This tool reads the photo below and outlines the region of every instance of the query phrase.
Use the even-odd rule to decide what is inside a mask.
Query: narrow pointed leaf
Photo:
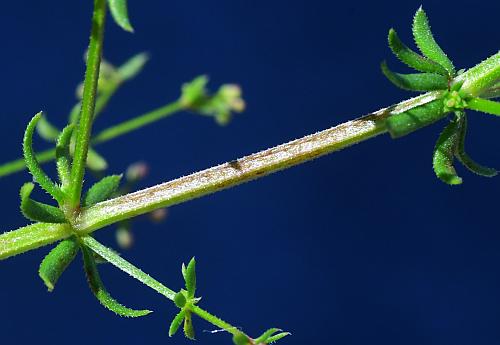
[[[500,102],[493,101],[480,98],[472,98],[467,101],[467,108],[478,111],[493,115],[500,116]]]
[[[387,129],[392,138],[398,138],[431,124],[445,117],[446,113],[444,110],[443,99],[438,99],[405,112],[389,117],[386,122]]]
[[[481,176],[492,177],[497,175],[497,170],[479,164],[472,159],[470,157],[465,151],[465,138],[467,130],[467,118],[465,112],[460,115],[461,126],[460,127],[459,140],[458,145],[456,151],[456,156],[459,161],[468,169],[473,172]]]
[[[181,310],[175,317],[170,325],[169,330],[169,337],[171,337],[176,334],[181,324],[183,323],[185,315],[185,310]]]
[[[106,170],[108,168],[108,164],[104,157],[103,157],[93,149],[89,147],[88,154],[86,164],[88,168],[94,171],[98,172]]]
[[[413,33],[415,41],[422,54],[442,66],[448,71],[448,75],[453,76],[455,75],[455,68],[453,64],[440,47],[435,40],[432,33],[427,16],[421,6],[416,12],[413,23]]]
[[[448,85],[448,79],[444,76],[438,74],[432,73],[403,74],[392,72],[388,67],[384,60],[381,65],[381,69],[383,73],[392,83],[398,87],[406,90],[415,91],[422,91],[443,90],[447,89]]]
[[[185,270],[185,274],[184,276],[188,298],[192,298],[195,296],[196,286],[196,261],[194,257],[190,260],[190,261],[186,269]]]
[[[33,183],[26,183],[21,187],[20,194],[21,200],[21,204],[20,208],[23,215],[28,219],[35,221],[46,223],[66,223],[65,215],[59,208],[41,203],[33,200],[30,197],[31,192],[33,191],[34,185]]]
[[[53,291],[54,288],[59,278],[73,260],[78,252],[79,246],[77,242],[73,237],[62,241],[46,255],[41,264],[39,270],[39,275],[44,282],[48,289],[48,291]]]
[[[291,335],[291,333],[289,332],[282,332],[280,333],[275,335],[268,338],[265,343],[267,344],[271,344],[278,341],[279,340],[287,336]]]
[[[38,122],[42,116],[42,111],[41,113],[36,114],[29,123],[25,132],[23,143],[23,150],[25,162],[28,169],[33,176],[34,180],[46,191],[60,203],[64,200],[64,194],[58,186],[54,184],[54,183],[42,169],[36,157],[33,147],[33,137],[34,131]]]
[[[119,186],[122,176],[123,175],[111,175],[106,177],[105,177],[95,184],[89,189],[84,197],[83,202],[83,207],[88,207],[100,202],[104,201],[110,198],[116,191]]]
[[[187,338],[191,340],[195,340],[195,333],[192,321],[192,316],[191,312],[187,311],[186,311],[184,319],[184,324],[183,331],[184,329],[184,334],[186,337]]]
[[[128,13],[127,0],[108,0],[109,7],[111,12],[112,16],[117,24],[124,30],[129,32],[133,32],[134,30],[130,23]]]
[[[139,53],[131,58],[118,68],[118,73],[120,77],[123,81],[131,79],[138,75],[143,69],[149,59],[149,54],[145,53]]]
[[[447,125],[439,137],[434,150],[433,159],[433,166],[436,176],[444,182],[451,185],[462,184],[462,179],[457,174],[453,165],[454,157],[458,143],[460,132],[460,124],[458,120],[454,119]]]
[[[446,69],[433,61],[426,58],[415,52],[405,45],[399,38],[395,30],[394,29],[390,29],[388,37],[389,46],[392,51],[397,58],[404,63],[410,67],[421,72],[434,73],[442,75],[447,75],[448,73]]]
[[[94,258],[93,254],[90,249],[84,246],[81,246],[84,262],[84,267],[89,285],[94,295],[104,307],[116,313],[117,315],[125,317],[142,317],[152,312],[148,310],[136,310],[128,308],[124,306],[111,297],[105,288],[100,277]]]
[[[259,344],[261,343],[265,343],[268,338],[274,334],[283,330],[276,328],[271,328],[264,332],[262,335],[255,339],[255,343]]]
[[[71,161],[70,152],[70,146],[71,138],[73,133],[74,125],[70,124],[71,125],[66,126],[60,134],[57,140],[56,149],[56,163],[59,179],[63,187],[66,187],[70,182]]]
[[[60,131],[53,125],[49,122],[45,116],[38,121],[36,129],[40,137],[50,142],[52,142],[56,141],[59,136]]]

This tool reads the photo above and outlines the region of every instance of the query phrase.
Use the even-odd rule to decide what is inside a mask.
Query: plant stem
[[[105,129],[92,137],[91,142],[92,145],[99,145],[135,130],[139,129],[154,122],[175,114],[183,109],[180,105],[179,101],[175,101],[146,113],[131,119]],[[0,165],[0,178],[19,171],[26,169],[24,159],[19,159]],[[55,156],[55,149],[50,149],[36,154],[37,159],[40,164],[54,160]],[[96,102],[96,111],[99,104]]]
[[[270,174],[344,148],[386,132],[385,119],[392,114],[396,114],[425,103],[434,100],[439,93],[431,92],[406,101],[392,107],[382,109],[359,119],[347,122],[337,126],[249,156],[146,189],[103,202],[83,211],[74,224],[76,230],[87,233],[122,220],[146,213],[156,209],[171,206],[221,190]]]
[[[129,262],[124,259],[114,251],[106,247],[90,236],[86,236],[81,239],[87,246],[104,259],[118,268],[149,287],[173,301],[176,293],[159,282]]]
[[[73,232],[68,224],[57,224],[38,223],[26,226],[14,231],[6,232],[0,235],[0,260],[23,253],[27,251],[41,247],[71,236]]]
[[[101,57],[102,55],[104,27],[106,14],[106,0],[94,0],[94,8],[90,41],[87,56],[87,67],[85,77],[81,111],[78,128],[74,157],[71,174],[71,180],[70,201],[73,207],[79,207],[87,156],[91,133],[95,106],[95,102]]]
[[[76,230],[82,234],[92,232],[100,228],[122,220],[160,208],[177,204],[240,184],[307,161],[352,145],[386,132],[385,121],[388,116],[400,113],[435,100],[440,92],[430,92],[380,110],[355,120],[349,121],[334,127],[252,155],[180,178],[175,180],[97,204],[90,208],[82,211],[73,224]],[[23,228],[0,235],[0,259],[4,259],[10,256],[30,250],[71,236],[71,232],[54,232],[44,233],[44,242],[38,245],[36,238],[18,244],[7,242],[10,237],[15,236],[17,231],[26,231]]]
[[[173,302],[176,293],[126,260],[114,251],[108,248],[89,236],[86,236],[81,239],[87,246],[100,256],[113,265],[167,298]],[[232,334],[241,333],[237,328],[195,305],[191,305],[189,308],[192,312],[219,328],[223,329]]]
[[[458,77],[457,80],[464,80],[461,90],[474,97],[481,97],[483,93],[493,86],[500,80],[500,51],[470,69]]]
[[[182,107],[179,101],[176,101],[142,115],[108,128],[95,135],[91,141],[95,145],[111,140],[117,137],[138,129],[182,110]]]

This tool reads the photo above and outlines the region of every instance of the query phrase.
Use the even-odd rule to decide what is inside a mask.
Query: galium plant
[[[0,235],[0,259],[4,259],[47,245],[59,242],[40,263],[39,274],[49,291],[54,290],[58,280],[80,252],[90,290],[104,307],[120,316],[141,317],[150,314],[149,310],[128,308],[113,298],[105,287],[99,273],[99,263],[108,262],[174,302],[179,309],[168,330],[170,336],[174,336],[182,325],[186,338],[195,339],[193,316],[197,316],[230,333],[236,345],[270,344],[290,334],[274,327],[254,338],[201,308],[196,286],[196,262],[194,258],[181,269],[185,287],[179,291],[173,291],[135,266],[117,253],[94,239],[93,232],[112,224],[129,220],[137,216],[237,185],[335,151],[384,133],[397,138],[449,117],[449,121],[436,143],[433,156],[434,172],[444,183],[455,185],[463,182],[454,169],[455,158],[475,174],[491,177],[497,174],[496,170],[479,165],[465,153],[464,145],[467,128],[466,109],[500,116],[500,103],[491,100],[500,96],[500,51],[471,69],[458,71],[436,42],[431,32],[427,17],[422,8],[418,9],[413,22],[413,34],[420,54],[402,43],[393,29],[389,31],[389,46],[396,58],[419,73],[403,74],[392,72],[384,61],[381,66],[382,72],[395,85],[406,90],[425,93],[360,118],[279,146],[162,184],[132,193],[120,187],[122,175],[105,176],[89,188],[83,184],[86,171],[102,174],[109,164],[93,147],[183,110],[214,118],[219,124],[227,124],[234,112],[243,112],[245,104],[236,85],[223,85],[214,95],[207,91],[208,78],[201,76],[183,86],[179,100],[92,135],[92,129],[95,121],[119,87],[139,73],[147,60],[146,54],[139,54],[121,66],[115,67],[101,59],[106,13],[109,9],[116,23],[127,31],[134,31],[128,16],[126,0],[94,0],[91,37],[86,59],[87,66],[84,82],[77,92],[81,99],[72,110],[66,127],[60,130],[52,125],[42,113],[36,114],[28,124],[23,141],[24,159],[0,166],[0,177],[27,168],[33,176],[33,182],[28,182],[21,187],[21,213],[35,223]],[[43,138],[55,143],[55,149],[38,153],[32,148],[35,131]],[[32,200],[31,193],[37,185],[55,199],[51,205]],[[57,181],[46,174],[40,163],[56,160]]]

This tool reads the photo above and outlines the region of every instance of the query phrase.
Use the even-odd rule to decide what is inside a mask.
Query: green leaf
[[[184,324],[183,331],[184,329],[184,334],[186,337],[187,338],[191,340],[195,340],[195,333],[192,321],[192,315],[190,311],[186,311],[184,318]]]
[[[106,177],[105,177],[98,182],[93,185],[87,192],[83,199],[83,207],[88,207],[100,202],[104,201],[108,199],[115,193],[119,186],[122,176],[123,175],[111,175]]]
[[[390,28],[388,38],[389,46],[392,51],[397,58],[404,63],[410,67],[422,72],[434,73],[442,75],[447,75],[448,73],[446,69],[433,61],[426,58],[415,52],[405,45],[399,38],[395,30]]]
[[[445,128],[439,137],[434,150],[433,159],[433,166],[436,176],[444,182],[451,185],[462,184],[462,179],[457,174],[453,165],[455,152],[458,144],[460,132],[460,123],[457,119],[453,119]]]
[[[37,124],[36,130],[40,137],[50,142],[52,142],[56,141],[59,136],[60,132],[57,128],[48,121],[46,117],[42,117]]]
[[[130,23],[128,15],[127,0],[108,0],[109,7],[112,15],[115,21],[120,27],[126,31],[130,32],[134,32],[134,30]]]
[[[70,146],[72,134],[73,134],[74,126],[75,125],[71,124],[66,126],[60,134],[57,140],[56,147],[56,163],[59,179],[63,187],[67,187],[70,182],[71,161],[70,152]]]
[[[26,218],[30,220],[35,221],[46,223],[65,223],[67,222],[64,214],[59,208],[41,203],[33,200],[29,197],[34,188],[34,184],[30,182],[23,184],[20,190],[21,204],[20,208],[22,213]]]
[[[416,12],[413,23],[413,33],[415,41],[418,47],[423,54],[425,56],[442,66],[447,70],[449,76],[455,76],[455,68],[453,64],[440,47],[435,40],[432,33],[427,16],[421,6]]]
[[[108,168],[108,164],[104,157],[103,157],[93,149],[89,147],[88,154],[86,164],[88,168],[94,171],[99,172],[106,170]]]
[[[381,64],[381,69],[383,73],[392,83],[398,87],[406,90],[415,91],[421,91],[444,90],[448,89],[448,79],[444,76],[438,74],[432,73],[405,74],[401,74],[393,72],[388,68],[386,63],[384,60]]]
[[[280,333],[275,335],[268,338],[266,342],[266,344],[270,344],[276,342],[281,339],[287,336],[291,335],[291,333],[289,332],[282,332]]]
[[[104,307],[116,313],[117,315],[125,317],[139,317],[147,315],[152,311],[146,310],[136,310],[128,308],[119,303],[109,295],[103,284],[98,271],[92,251],[88,249],[85,245],[81,246],[84,262],[84,267],[89,285],[94,295]]]
[[[186,269],[183,263],[183,276],[184,276],[188,299],[194,298],[196,289],[196,261],[194,257],[190,260],[190,261]]]
[[[143,69],[149,59],[149,54],[145,53],[139,53],[131,58],[118,68],[118,73],[120,77],[123,81],[129,80],[137,76]]]
[[[444,110],[443,99],[438,99],[402,113],[391,116],[386,121],[387,129],[392,138],[398,138],[431,124],[445,117],[447,113]]]
[[[42,112],[37,113],[29,123],[25,132],[23,142],[23,150],[25,162],[28,169],[33,176],[34,180],[47,192],[60,203],[62,203],[65,197],[64,193],[61,190],[48,176],[42,169],[36,157],[33,147],[33,137],[34,131],[38,122],[42,116]]]
[[[260,337],[256,338],[254,342],[257,344],[266,343],[267,343],[267,339],[277,332],[283,331],[281,329],[273,328],[271,328],[263,333]]]
[[[456,151],[456,156],[459,161],[468,169],[473,172],[481,176],[490,177],[497,176],[497,170],[478,164],[465,152],[465,138],[467,130],[467,118],[465,112],[461,112],[463,113],[459,113],[459,119],[461,122],[460,128],[459,139]]]
[[[493,101],[480,98],[472,98],[467,100],[467,108],[478,111],[493,115],[500,116],[500,102]]]
[[[59,278],[73,260],[78,252],[79,246],[75,238],[71,238],[62,241],[45,256],[39,268],[39,275],[44,282],[50,292],[53,290]]]
[[[175,335],[183,321],[185,316],[186,311],[185,310],[181,310],[175,317],[172,322],[169,328],[169,337],[171,337],[174,335]]]

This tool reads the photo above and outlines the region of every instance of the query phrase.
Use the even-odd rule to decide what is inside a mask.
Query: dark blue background
[[[443,122],[396,141],[384,136],[321,159],[242,186],[172,208],[167,222],[155,226],[144,220],[135,223],[136,245],[123,255],[175,290],[181,288],[180,264],[196,254],[198,262],[199,294],[204,297],[201,305],[254,336],[274,325],[294,333],[282,344],[500,344],[500,239],[498,224],[500,178],[480,178],[458,167],[466,183],[452,188],[436,180],[431,168],[431,151]],[[212,120],[188,114],[179,115],[99,147],[112,165],[111,172],[122,172],[131,161],[146,160],[153,170],[143,187],[236,158],[334,125],[412,96],[391,86],[379,72],[379,62],[386,57],[395,69],[404,70],[387,49],[386,34],[392,25],[404,40],[411,44],[410,23],[419,1],[338,2],[315,0],[203,0],[130,1],[130,10],[136,34],[125,34],[109,21],[104,55],[117,64],[138,51],[149,51],[153,57],[143,74],[120,91],[96,127],[100,129],[176,99],[180,84],[199,74],[209,73],[214,88],[226,81],[242,84],[249,109],[226,128],[217,127]],[[174,305],[112,267],[103,267],[102,276],[113,296],[128,306],[152,308],[156,313],[138,320],[122,319],[103,309],[87,289],[79,260],[68,271],[53,294],[47,293],[36,272],[47,247],[0,263],[0,331],[2,344],[186,344],[181,335],[168,339],[168,325],[175,313]],[[20,157],[22,132],[32,115],[42,109],[61,127],[74,100],[74,89],[83,73],[82,55],[87,45],[91,1],[28,1],[5,1],[0,16],[2,77],[1,81],[2,115],[0,162]],[[498,1],[426,1],[424,5],[439,41],[459,68],[469,67],[498,51]],[[478,160],[500,168],[499,120],[483,115],[471,114],[467,150]],[[2,195],[2,231],[27,224],[18,211],[18,187],[30,178],[26,172],[0,180]],[[203,332],[214,328],[200,319],[194,319],[200,344],[230,344],[230,336]],[[112,229],[98,232],[99,240],[114,246]]]

